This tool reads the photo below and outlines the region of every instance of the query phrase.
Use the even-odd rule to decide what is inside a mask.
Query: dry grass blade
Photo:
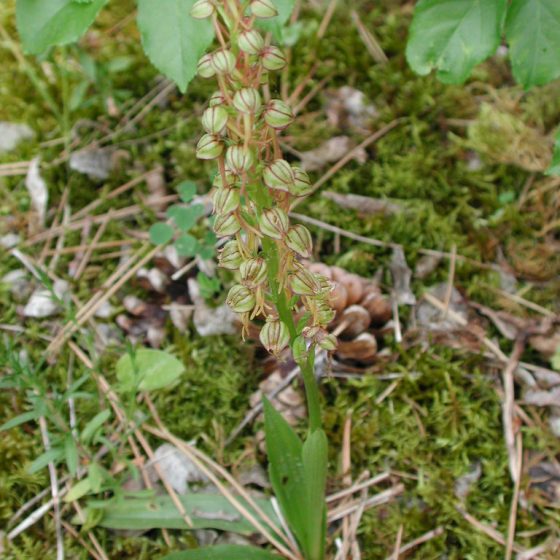
[[[400,547],[399,554],[402,555],[412,550],[418,546],[435,538],[445,533],[443,527],[438,527],[433,530],[426,533],[420,537]],[[394,560],[394,553],[385,560]]]
[[[515,482],[510,512],[508,527],[508,534],[506,548],[505,560],[511,560],[513,552],[513,547],[515,536],[515,532],[517,517],[517,513],[519,498],[521,481],[523,450],[523,442],[521,433],[518,433],[516,439],[516,463],[517,471],[514,478]]]
[[[369,53],[376,62],[380,64],[387,64],[388,59],[385,53],[374,36],[362,22],[358,14],[355,10],[352,10],[351,15],[352,20],[359,33],[361,39]]]

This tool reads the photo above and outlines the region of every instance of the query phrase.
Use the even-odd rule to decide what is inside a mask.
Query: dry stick
[[[523,452],[523,442],[521,433],[518,433],[516,441],[517,451],[517,455],[516,460],[517,470],[515,479],[514,492],[511,505],[508,527],[508,533],[505,557],[505,560],[511,560],[513,551],[513,547],[515,536],[516,523],[521,481]]]
[[[341,464],[343,477],[342,482],[345,487],[352,487],[351,462],[351,436],[352,420],[351,411],[348,411],[346,417],[343,430],[342,457]],[[344,559],[348,553],[350,537],[350,522],[347,516],[342,521],[342,532],[343,546],[340,552],[340,557]],[[344,500],[341,506],[346,505]]]
[[[321,40],[324,36],[331,21],[335,11],[337,4],[337,0],[330,0],[330,2],[317,32],[317,38]]]
[[[543,307],[520,296],[516,294],[511,294],[503,290],[496,288],[492,286],[487,286],[490,290],[519,304],[548,317],[555,318],[559,316],[557,314]]]
[[[88,536],[97,551],[103,560],[109,560],[103,548],[95,536],[92,531],[88,531]],[[79,501],[73,501],[72,504],[78,516],[82,523],[86,523],[86,517],[78,502]]]
[[[84,271],[90,259],[95,246],[99,241],[106,229],[108,224],[112,217],[112,213],[113,212],[109,211],[104,221],[100,225],[97,230],[90,244],[87,244],[87,248],[83,257],[75,273],[74,278],[76,281],[80,278]]]
[[[308,94],[293,108],[294,115],[298,115],[308,104],[324,87],[331,79],[335,73],[331,73],[326,76],[310,90]]]
[[[83,208],[73,215],[73,220],[86,216],[96,209],[105,202],[121,195],[144,181],[150,174],[159,169],[158,167],[146,172],[122,185],[112,191],[105,197],[98,198]]]
[[[48,466],[51,488],[51,493],[53,502],[54,510],[55,527],[57,546],[57,560],[64,560],[64,542],[62,533],[61,516],[59,496],[59,488],[57,474],[55,465],[53,461],[49,461]],[[45,419],[42,415],[39,419],[40,430],[45,450],[48,453],[51,449],[51,444],[48,432],[48,427]]]
[[[347,496],[368,488],[371,486],[378,484],[390,478],[391,474],[388,472],[384,472],[377,476],[360,483],[354,485],[344,490],[338,492],[334,494],[330,495],[326,498],[327,503],[331,503],[344,498]]]
[[[47,353],[55,353],[66,340],[82,325],[89,320],[102,305],[109,299],[145,264],[150,261],[157,251],[161,249],[161,245],[158,245],[145,255],[117,281],[109,288],[98,297],[94,296],[80,311],[76,316],[75,320],[69,323],[59,332],[55,338],[47,348]]]
[[[293,106],[299,98],[303,91],[307,85],[311,80],[320,66],[318,63],[314,63],[309,71],[295,88],[286,101],[290,106]]]
[[[128,238],[121,240],[107,241],[95,243],[82,244],[74,246],[66,247],[59,251],[52,249],[46,251],[46,256],[51,256],[56,253],[60,255],[68,255],[82,252],[90,247],[92,250],[109,249],[137,242],[137,239],[133,238]]]
[[[61,199],[57,208],[53,222],[49,231],[52,231],[52,229],[58,227],[60,218],[67,201],[69,190],[67,186],[63,192]],[[49,249],[51,241],[55,235],[51,234],[47,238],[38,260],[39,265],[43,265]]]
[[[60,251],[64,248],[65,236],[65,231],[64,228],[58,237],[56,245],[54,254],[48,266],[49,270],[54,271],[58,263],[60,256]],[[63,211],[62,224],[63,227],[67,225],[69,219],[70,213],[70,208],[67,206],[65,206]]]
[[[360,36],[366,48],[374,60],[380,64],[385,64],[388,62],[388,58],[373,34],[363,24],[358,14],[355,10],[351,10],[351,16],[352,20],[357,29]]]
[[[244,517],[272,544],[283,554],[292,560],[300,560],[300,556],[295,554],[275,538],[270,533],[250,511],[241,504],[224,484],[219,479],[209,467],[207,467],[204,461],[208,461],[212,466],[218,470],[219,474],[225,478],[231,483],[232,478],[226,471],[210,460],[197,450],[171,434],[164,428],[163,430],[144,425],[145,430],[161,439],[168,441],[184,452],[193,462],[217,487],[224,496],[240,514]],[[264,520],[268,518],[245,491],[244,499],[249,499],[253,508]],[[276,527],[269,519],[267,522],[275,532],[280,532]]]
[[[515,410],[514,379],[513,374],[519,364],[520,357],[524,349],[524,345],[521,340],[517,340],[515,344],[514,349],[503,371],[503,379],[504,395],[502,407],[502,414],[504,437],[509,460],[509,468],[512,481],[517,485],[518,479],[519,467],[517,459],[516,440],[516,430],[515,423],[516,417]]]
[[[95,560],[103,560],[105,559],[101,556],[81,538],[80,534],[68,523],[63,520],[61,522],[66,531],[81,544]]]
[[[445,319],[447,317],[447,313],[450,305],[453,292],[454,283],[456,268],[457,252],[457,248],[455,244],[453,244],[451,253],[450,266],[448,278],[448,283],[446,291],[444,303],[445,309],[443,313]]]
[[[399,559],[401,552],[402,536],[403,538],[404,525],[400,524],[397,534],[396,541],[393,554],[391,558],[394,560],[399,560]]]
[[[404,492],[404,485],[400,483],[387,490],[368,498],[364,505],[365,508],[371,508],[388,502],[393,498]],[[332,523],[341,519],[344,517],[353,513],[361,507],[362,501],[358,500],[345,507],[334,510],[328,513],[328,522]]]
[[[442,527],[437,527],[437,528],[426,533],[420,537],[408,543],[400,548],[400,553],[401,555],[406,553],[420,545],[433,539],[443,534],[445,529]],[[394,560],[394,552],[391,556],[385,560]]]

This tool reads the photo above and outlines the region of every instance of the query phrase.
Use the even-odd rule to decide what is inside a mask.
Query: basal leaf
[[[69,491],[64,498],[64,501],[68,503],[79,499],[87,494],[91,491],[91,484],[89,478],[85,478],[76,483]]]
[[[560,175],[560,128],[556,136],[554,151],[552,161],[550,166],[546,172],[547,175]]]
[[[45,452],[35,459],[30,465],[28,469],[28,474],[33,474],[37,472],[47,466],[50,462],[56,463],[62,458],[63,454],[63,450],[59,448],[53,448]]]
[[[79,456],[78,449],[73,437],[70,433],[65,439],[64,444],[64,451],[66,463],[69,471],[72,476],[75,476],[79,465]]]
[[[88,506],[88,510],[98,509],[101,505],[102,514],[99,524],[104,527],[117,530],[182,529],[189,529],[183,517],[170,497],[166,495],[147,498],[129,498],[114,500],[110,502],[91,502]],[[247,534],[254,532],[252,524],[245,520],[222,494],[207,494],[198,492],[178,497],[193,521],[193,529],[209,528]],[[274,522],[279,524],[269,499],[256,499],[257,503]],[[244,507],[250,507],[245,501],[240,500]]]
[[[38,412],[33,410],[28,412],[23,413],[9,420],[0,426],[0,432],[5,431],[27,422],[35,419],[39,416]]]
[[[144,50],[153,64],[164,74],[175,82],[183,93],[196,73],[197,65],[199,59],[212,42],[214,34],[211,22],[206,20],[196,20],[189,15],[195,0],[138,0],[138,25],[141,33]]]
[[[268,551],[247,546],[231,545],[218,545],[212,547],[172,553],[164,557],[163,560],[279,560],[280,557]]]
[[[116,371],[118,379],[124,388],[131,389],[137,387],[143,391],[148,391],[166,387],[178,379],[185,369],[184,364],[167,352],[153,349],[142,348],[136,351],[132,356],[128,354],[123,355],[118,361],[116,365]]]
[[[70,0],[16,0],[17,27],[25,51],[31,54],[38,54],[55,45],[62,45],[77,41],[94,21],[101,8],[106,4],[107,0],[93,0],[87,3]]]
[[[323,430],[315,430],[304,443],[302,453],[306,484],[307,500],[307,513],[306,518],[308,527],[307,532],[308,537],[306,553],[308,558],[323,558],[326,532],[326,512],[325,501],[328,455],[328,444],[326,435]]]
[[[444,83],[460,83],[466,80],[473,68],[495,52],[500,42],[507,0],[420,0],[416,6],[406,51],[407,60],[414,71],[422,75],[427,75],[431,70],[436,69],[438,78]]]
[[[88,442],[92,438],[100,427],[109,419],[111,415],[111,411],[107,409],[100,412],[89,421],[81,432],[80,437],[81,441]]]
[[[537,85],[542,85],[560,77],[560,2],[556,0],[512,0],[508,12],[506,24],[506,36],[509,44],[513,73],[517,81],[527,88]]]
[[[306,484],[304,468],[302,460],[303,445],[296,433],[279,412],[277,412],[267,399],[264,399],[265,432],[270,478],[273,489],[283,515],[302,547],[306,549],[307,537]]]

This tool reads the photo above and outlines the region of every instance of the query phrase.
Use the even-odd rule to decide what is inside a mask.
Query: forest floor
[[[396,302],[390,323],[376,332],[380,346],[378,358],[365,364],[351,355],[333,362],[322,381],[324,419],[330,443],[330,489],[332,493],[344,486],[343,457],[349,450],[352,480],[389,473],[372,493],[392,490],[391,498],[364,512],[358,531],[363,560],[390,558],[398,541],[405,558],[500,559],[509,545],[522,558],[558,559],[560,538],[560,417],[558,413],[560,370],[560,179],[544,175],[551,153],[550,134],[560,120],[560,82],[526,93],[514,84],[503,52],[479,67],[465,86],[451,86],[411,73],[404,56],[412,2],[362,0],[351,10],[339,9],[325,30],[321,26],[324,11],[307,8],[287,32],[291,64],[278,83],[278,92],[298,105],[298,118],[282,141],[291,160],[303,159],[321,188],[296,211],[316,221],[308,224],[316,241],[316,260],[374,280]],[[39,59],[23,58],[15,31],[14,1],[0,6],[0,121],[27,125],[34,133],[0,155],[0,423],[39,406],[49,421],[51,444],[64,446],[69,435],[56,419],[76,416],[80,426],[108,407],[94,370],[115,387],[117,362],[134,344],[159,346],[183,361],[186,370],[174,388],[153,391],[152,399],[168,431],[191,442],[238,477],[266,463],[258,442],[259,418],[230,442],[228,438],[252,407],[251,397],[274,368],[253,341],[243,342],[238,334],[203,336],[187,316],[171,318],[169,305],[192,312],[188,278],[203,282],[204,310],[209,313],[223,302],[231,276],[218,271],[211,281],[212,266],[199,262],[173,282],[169,277],[184,265],[161,253],[153,255],[147,232],[176,198],[178,185],[193,181],[202,197],[209,189],[211,168],[194,157],[201,112],[212,88],[196,79],[185,96],[156,73],[140,49],[131,0],[114,1],[79,45],[57,49]],[[56,516],[51,511],[13,538],[7,535],[42,503],[37,503],[15,519],[14,513],[44,490],[43,503],[51,497],[48,468],[30,474],[29,465],[45,451],[44,430],[35,419],[1,433],[0,444],[0,548],[5,559],[56,559]],[[93,515],[82,529],[73,524],[74,508],[66,503],[61,507],[67,558],[88,558],[93,536],[109,558],[155,559],[196,542],[189,531],[118,532],[100,527]],[[114,289],[103,306],[60,346],[54,360],[46,351],[62,327],[80,318],[85,303],[102,288]],[[124,439],[116,455],[99,461],[117,487],[129,478],[134,458]],[[96,154],[80,167],[107,168],[107,177],[95,178],[76,170],[70,154],[86,147]],[[37,306],[52,304],[51,289],[63,299],[41,318]],[[134,399],[123,407],[150,416],[145,402]],[[208,224],[202,219],[195,233],[207,240]],[[301,388],[296,384],[290,412],[295,415]],[[113,418],[104,433],[108,439],[120,426]],[[84,380],[70,400],[64,396],[76,381]],[[349,150],[363,142],[367,145],[342,162]],[[162,443],[153,434],[145,436],[154,449]],[[147,254],[139,276],[131,269]],[[48,189],[48,203],[41,202],[41,183]],[[69,471],[61,462],[57,474],[62,481]],[[47,290],[32,306],[32,293]]]

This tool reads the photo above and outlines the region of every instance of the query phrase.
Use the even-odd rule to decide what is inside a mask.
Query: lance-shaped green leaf
[[[231,545],[218,545],[210,548],[204,548],[180,552],[175,552],[164,557],[163,560],[280,560],[279,556],[265,550],[247,546]]]
[[[77,41],[85,32],[93,22],[101,8],[106,4],[107,0],[93,0],[89,3],[79,2],[72,0],[17,0],[16,7],[17,28],[25,51],[31,54],[38,54],[53,46],[67,44]]]
[[[407,60],[414,71],[422,75],[427,75],[431,70],[436,69],[438,78],[444,83],[461,83],[467,78],[474,67],[494,53],[499,45],[507,3],[506,0],[420,0],[416,6],[406,51]]]
[[[508,12],[506,24],[506,36],[509,44],[513,73],[517,81],[527,88],[537,85],[541,85],[560,77],[560,2],[556,0],[512,0]]]
[[[196,0],[138,0],[138,25],[141,33],[144,50],[153,64],[164,74],[175,82],[183,93],[196,73],[198,60],[212,42],[214,34],[211,22],[206,20],[196,20],[189,14]]]
[[[99,525],[110,529],[125,530],[178,529],[185,530],[189,528],[183,517],[170,497],[166,495],[147,498],[128,498],[113,500],[109,503],[105,501],[92,501],[88,503],[88,510],[102,510],[102,516]],[[179,497],[186,511],[193,523],[192,529],[212,529],[236,532],[242,534],[250,534],[255,531],[254,526],[244,518],[226,498],[220,494],[202,493],[198,492]],[[279,523],[269,499],[255,499],[257,504],[278,527]],[[251,509],[247,502],[239,498],[243,507]]]

